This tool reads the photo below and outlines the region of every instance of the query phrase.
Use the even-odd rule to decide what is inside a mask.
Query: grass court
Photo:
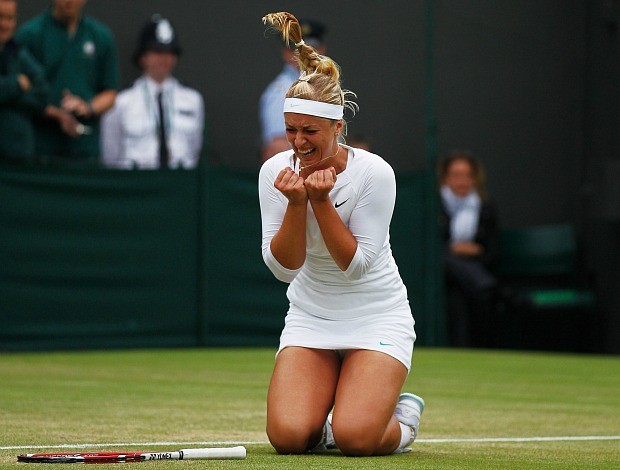
[[[332,451],[320,455],[278,456],[269,445],[264,431],[267,386],[273,365],[275,349],[192,349],[25,353],[3,353],[0,358],[0,469],[33,465],[17,463],[16,454],[37,452],[177,450],[181,448],[244,445],[249,453],[244,461],[177,461],[98,465],[102,469],[130,465],[146,470],[166,468],[335,469],[407,468],[412,469],[620,469],[620,358],[612,356],[421,348],[415,349],[412,372],[404,389],[423,396],[426,402],[420,433],[411,453],[377,458],[348,458]]]

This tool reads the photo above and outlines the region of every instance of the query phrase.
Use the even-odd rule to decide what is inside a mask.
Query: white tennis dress
[[[415,340],[414,323],[407,296],[407,291],[392,255],[389,239],[389,227],[395,203],[396,187],[394,172],[388,163],[380,157],[367,151],[344,146],[348,151],[348,161],[346,169],[338,175],[334,188],[330,191],[330,198],[342,220],[358,242],[357,250],[347,270],[342,272],[329,254],[310,204],[308,208],[306,235],[306,259],[304,265],[296,270],[287,269],[276,260],[270,249],[270,242],[280,228],[288,203],[287,198],[273,186],[279,172],[286,167],[294,168],[293,150],[282,152],[264,162],[259,175],[259,196],[262,220],[262,252],[264,261],[277,279],[290,284],[287,293],[290,304],[280,342],[279,351],[290,345],[332,350],[366,349],[380,351],[397,359],[410,369],[413,346]]]

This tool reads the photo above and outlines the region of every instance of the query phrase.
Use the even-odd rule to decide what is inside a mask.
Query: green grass
[[[349,459],[334,451],[322,455],[278,456],[265,441],[265,400],[275,349],[213,349],[33,353],[2,354],[0,362],[0,469],[27,465],[16,463],[16,454],[47,450],[41,446],[77,444],[180,442],[185,443],[235,441],[247,443],[248,457],[243,461],[214,461],[150,462],[139,464],[144,469],[176,468],[321,469],[411,468],[428,469],[620,468],[620,440],[529,442],[432,442],[437,439],[459,439],[576,436],[620,436],[620,358],[616,357],[418,348],[415,353],[412,372],[404,389],[422,395],[427,402],[418,442],[414,443],[413,453],[377,458]],[[198,444],[103,447],[61,450],[172,450],[185,447],[202,447]],[[27,449],[5,449],[9,446],[31,446]],[[101,465],[96,468],[120,468],[116,465]]]

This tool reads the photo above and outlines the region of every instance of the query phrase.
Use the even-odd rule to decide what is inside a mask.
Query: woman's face
[[[455,195],[462,197],[468,195],[475,185],[475,181],[473,169],[467,160],[457,159],[450,163],[444,179],[444,184],[448,186]]]
[[[324,158],[335,154],[338,150],[338,143],[337,136],[340,132],[342,128],[342,120],[334,121],[324,118],[302,114],[292,113],[288,112],[284,114],[286,129],[286,137],[293,150],[304,166],[318,162]]]

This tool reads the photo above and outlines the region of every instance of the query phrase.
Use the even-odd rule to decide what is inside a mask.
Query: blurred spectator
[[[105,25],[82,13],[86,0],[52,0],[51,8],[25,23],[19,30],[16,36],[17,42],[28,48],[44,68],[50,91],[44,119],[39,119],[36,123],[37,138],[36,143],[36,152],[41,155],[69,157],[96,161],[99,154],[99,117],[113,105],[119,82],[117,53],[113,35]]]
[[[42,113],[45,107],[47,96],[47,85],[45,81],[43,68],[36,61],[26,48],[19,46],[13,39],[17,21],[17,0],[0,0],[0,157],[7,158],[25,158],[34,156],[35,144],[34,128],[32,121],[33,116]]]
[[[494,206],[488,201],[484,185],[484,171],[480,161],[465,152],[455,152],[440,162],[439,170],[441,210],[441,229],[445,246],[444,255],[446,279],[447,313],[449,335],[452,346],[492,346],[496,336],[498,320],[495,316],[495,308],[497,281],[491,270],[499,255],[498,228]]]
[[[177,36],[169,20],[155,14],[141,32],[133,60],[143,71],[143,75],[128,89],[120,93],[112,110],[104,116],[102,123],[102,146],[103,164],[109,167],[129,169],[134,168],[151,169],[163,167],[178,168],[193,168],[197,165],[203,144],[204,118],[204,104],[200,92],[182,85],[172,75],[181,51]]]
[[[357,148],[368,151],[371,151],[371,146],[370,141],[363,135],[358,133],[353,135],[346,138],[346,144],[352,147]]]
[[[300,74],[294,54],[295,49],[286,45],[282,49],[283,69],[267,87],[261,96],[259,104],[259,115],[261,126],[262,139],[261,158],[263,162],[278,152],[291,149],[286,137],[283,110],[284,102],[286,93],[294,81],[298,79]],[[300,22],[305,43],[315,48],[318,53],[322,55],[326,54],[326,46],[322,40],[327,30],[324,24],[314,20],[302,20]]]

